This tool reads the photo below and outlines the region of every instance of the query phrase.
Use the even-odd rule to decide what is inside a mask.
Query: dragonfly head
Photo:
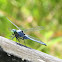
[[[12,33],[16,32],[16,29],[12,29],[11,32],[14,32]]]

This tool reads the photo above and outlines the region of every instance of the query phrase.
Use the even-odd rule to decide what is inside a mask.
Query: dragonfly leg
[[[14,37],[16,36],[12,37],[13,40]]]
[[[11,37],[11,41],[15,36],[8,36]]]
[[[16,37],[16,43],[18,39]]]
[[[21,39],[24,40],[24,43],[26,47],[26,42],[25,41],[23,37],[19,39]]]
[[[24,39],[24,43],[26,47],[26,43]]]
[[[26,43],[23,36],[22,40],[24,40],[24,43],[26,47]]]
[[[19,41],[20,42],[19,38],[15,38]]]
[[[24,40],[21,36],[20,39]]]

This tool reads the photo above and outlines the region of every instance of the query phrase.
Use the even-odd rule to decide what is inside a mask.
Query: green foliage
[[[30,28],[38,26],[43,26],[46,28],[43,30],[32,32],[30,32],[26,33],[31,35],[31,36],[39,38],[41,40],[47,44],[47,46],[41,45],[38,43],[34,42],[30,40],[26,40],[26,45],[29,47],[42,51],[49,54],[53,55],[57,57],[62,58],[62,47],[61,49],[62,45],[62,0],[0,0],[0,35],[5,37],[9,39],[11,38],[8,36],[11,36],[11,29],[18,29],[10,23],[6,18],[6,17],[8,18],[14,23],[18,26],[22,28],[20,29]],[[19,42],[23,44],[25,43],[21,40],[20,40],[22,42]],[[16,39],[12,39],[15,41],[16,41]]]

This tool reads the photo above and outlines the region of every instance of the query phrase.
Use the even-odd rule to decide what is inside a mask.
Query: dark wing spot
[[[23,31],[22,32],[23,34]]]

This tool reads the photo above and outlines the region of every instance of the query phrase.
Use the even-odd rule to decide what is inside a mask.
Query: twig
[[[5,38],[1,36],[0,37],[0,43],[1,49],[2,47],[4,51],[8,53],[18,57],[24,59],[28,60],[32,62],[62,62],[62,60],[53,56],[47,54],[36,50],[30,48],[22,45],[23,44],[18,44],[15,42],[11,40]]]

